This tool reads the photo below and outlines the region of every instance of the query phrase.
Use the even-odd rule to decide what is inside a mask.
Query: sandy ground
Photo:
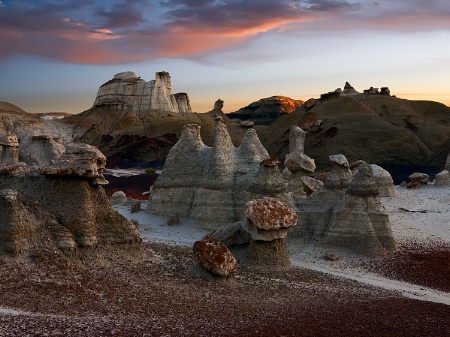
[[[439,187],[430,184],[411,189],[396,185],[396,196],[382,198],[383,205],[390,215],[393,233],[400,247],[417,245],[431,247],[435,245],[444,246],[450,245],[450,189]],[[430,288],[390,279],[362,268],[360,263],[372,260],[361,256],[356,256],[350,252],[328,247],[322,247],[312,240],[288,240],[288,245],[293,265],[304,268],[354,280],[359,282],[389,290],[397,291],[406,297],[450,305],[450,294]],[[129,212],[129,207],[123,206],[115,207],[119,212],[128,218],[136,220],[140,223],[140,231],[147,242],[154,242],[191,247],[195,241],[205,236],[209,232],[188,219],[181,219],[178,225],[168,226],[165,218],[151,215],[144,211],[148,204],[142,203],[142,211],[135,213]],[[322,257],[330,250],[341,258],[337,261],[327,261]]]
[[[208,233],[190,220],[182,219],[178,225],[167,226],[165,218],[151,216],[143,210],[131,214],[127,205],[115,208],[129,219],[137,220],[145,243],[145,252],[139,261],[127,258],[126,252],[119,251],[98,263],[76,263],[56,251],[31,257],[31,261],[0,258],[0,336],[347,336],[448,336],[450,329],[450,224],[450,189],[427,185],[415,190],[397,187],[397,197],[382,199],[390,215],[393,231],[398,243],[399,252],[375,259],[356,256],[346,251],[334,249],[340,260],[327,262],[323,257],[328,248],[309,240],[288,241],[289,249],[294,267],[288,270],[269,270],[241,266],[235,275],[227,279],[213,277],[199,267],[192,254],[191,245]]]

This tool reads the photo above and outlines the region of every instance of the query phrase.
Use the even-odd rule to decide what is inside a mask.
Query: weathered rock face
[[[36,135],[31,137],[29,141],[22,147],[21,152],[21,157],[22,161],[30,165],[45,166],[50,165],[51,161],[59,158],[66,149],[62,141],[58,138],[54,138],[50,135]]]
[[[249,120],[259,125],[269,125],[274,121],[281,116],[290,114],[302,105],[303,101],[291,99],[291,98],[283,96],[273,96],[268,98],[264,98],[252,103],[245,107],[240,109],[236,112],[227,114],[227,116],[237,122],[240,122],[244,120]]]
[[[440,187],[449,186],[450,184],[450,175],[448,171],[446,169],[435,175],[435,181],[434,186]]]
[[[155,214],[164,215],[178,214],[182,217],[192,218],[212,229],[224,224],[232,223],[243,218],[245,203],[250,200],[266,196],[276,197],[283,201],[290,202],[291,198],[286,189],[286,183],[281,176],[277,166],[270,166],[262,165],[263,160],[270,156],[261,144],[254,129],[248,129],[239,147],[235,148],[232,143],[226,127],[220,118],[216,118],[215,138],[213,147],[205,146],[200,137],[200,127],[196,125],[186,125],[178,142],[171,150],[167,159],[163,170],[154,185],[153,192],[149,201],[148,211]]]
[[[388,214],[382,205],[380,199],[371,168],[369,164],[363,164],[354,176],[347,190],[344,198],[341,204],[334,209],[329,225],[325,233],[323,242],[329,244],[352,249],[364,254],[373,255],[377,255],[396,250],[396,244],[392,232]]]
[[[19,154],[18,147],[19,145],[18,140],[16,135],[5,135],[7,136],[0,137],[0,164],[15,164],[19,162]]]
[[[31,234],[21,241],[33,242],[33,249],[37,249],[42,243],[38,241],[38,237],[45,236],[59,248],[64,250],[85,247],[100,246],[114,244],[137,243],[141,241],[140,234],[132,223],[112,209],[110,202],[103,189],[94,183],[98,180],[94,177],[66,175],[45,175],[46,168],[41,168],[20,163],[16,165],[0,166],[1,189],[9,191],[14,190],[14,198],[4,199],[3,204],[8,201],[12,206],[9,219],[0,219],[0,227],[23,228],[26,233],[30,233],[29,228],[35,228],[37,237]],[[16,243],[14,249],[19,252],[24,247]],[[34,226],[24,225],[30,223]]]
[[[93,106],[109,106],[116,109],[133,111],[139,114],[149,114],[165,116],[169,113],[187,113],[192,112],[187,94],[183,93],[176,96],[172,93],[171,79],[169,73],[165,72],[157,72],[153,81],[146,82],[139,77],[133,72],[127,71],[115,75],[113,79],[103,84],[99,89]]]
[[[333,163],[333,167],[331,171],[328,176],[327,180],[325,181],[324,186],[328,189],[342,189],[347,187],[352,178],[352,173],[349,168],[349,164],[345,156],[341,154],[333,155],[329,157],[330,161]]]
[[[224,244],[208,235],[202,240],[194,242],[193,250],[195,255],[202,266],[209,271],[214,274],[225,277],[236,271],[238,266],[236,258],[234,256]]]
[[[391,230],[388,214],[382,205],[371,166],[366,163],[359,165],[358,171],[352,176],[350,181],[343,184],[325,184],[324,189],[315,192],[297,203],[299,218],[298,225],[292,233],[290,237],[301,236],[309,236],[319,239],[324,244],[337,246],[350,249],[363,254],[376,255],[394,251],[396,246]],[[343,167],[335,162],[346,163],[342,160],[334,157],[334,164]],[[334,178],[334,182],[340,181]]]
[[[392,178],[388,171],[385,170],[379,166],[374,164],[369,165],[371,166],[373,174],[374,179],[379,192],[380,197],[392,197],[396,196],[394,183]]]
[[[356,91],[349,83],[350,82],[346,82],[344,86],[343,94],[346,95],[353,95],[358,94],[360,93]]]

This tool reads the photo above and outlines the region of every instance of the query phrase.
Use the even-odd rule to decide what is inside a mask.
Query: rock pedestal
[[[8,135],[0,138],[0,164],[4,164],[8,165],[13,164],[17,164],[19,161],[19,152],[18,148],[19,146],[18,140],[16,135]]]

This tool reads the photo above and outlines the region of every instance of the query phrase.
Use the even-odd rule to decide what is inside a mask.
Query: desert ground
[[[450,190],[429,184],[414,190],[396,185],[397,197],[381,198],[389,213],[393,231],[399,247],[396,253],[376,258],[368,258],[330,247],[322,247],[319,242],[303,239],[287,240],[293,268],[282,270],[240,265],[236,273],[227,278],[213,276],[199,266],[192,253],[192,244],[208,232],[188,219],[181,219],[179,224],[168,226],[165,219],[149,215],[144,202],[140,211],[131,214],[128,206],[114,206],[120,213],[139,222],[139,229],[144,239],[145,252],[129,252],[121,248],[115,248],[91,258],[68,256],[58,251],[46,251],[27,258],[0,258],[0,336],[347,336],[425,336],[442,337],[450,335]],[[325,260],[324,256],[329,250],[340,258],[336,261]]]

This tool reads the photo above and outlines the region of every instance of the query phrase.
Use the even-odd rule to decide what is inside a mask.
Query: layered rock
[[[154,214],[165,215],[177,214],[181,217],[193,218],[208,228],[216,228],[224,224],[232,223],[242,218],[244,210],[245,202],[259,197],[268,196],[277,197],[290,203],[291,198],[286,189],[286,183],[283,179],[276,165],[264,165],[263,161],[270,156],[261,144],[254,129],[248,129],[239,147],[235,148],[230,138],[228,131],[221,118],[217,116],[216,121],[214,147],[208,147],[201,141],[199,125],[184,125],[180,139],[170,152],[162,172],[154,184],[153,190],[147,211]]]
[[[347,160],[341,155],[331,157],[336,169],[341,171],[341,176],[338,171],[329,175],[322,190],[315,191],[309,196],[301,200],[297,203],[299,218],[298,225],[294,230],[291,237],[314,237],[326,245],[334,245],[368,255],[376,255],[394,251],[396,246],[390,227],[389,217],[381,202],[379,192],[373,174],[372,167],[366,163],[361,163],[355,174],[348,176]],[[384,179],[380,185],[385,185]],[[331,176],[332,182],[327,181]]]
[[[290,128],[289,137],[289,152],[286,156],[284,164],[285,165],[285,169],[283,173],[284,178],[288,181],[288,190],[294,193],[297,198],[305,196],[304,185],[302,178],[307,175],[313,173],[315,169],[315,160],[304,154],[305,133],[301,128],[295,125]]]
[[[393,197],[396,195],[394,183],[390,173],[379,166],[374,164],[371,164],[373,175],[380,197]]]
[[[19,162],[19,150],[18,152],[19,143],[16,135],[7,135],[0,138],[0,164],[15,164]]]
[[[20,253],[25,250],[37,250],[53,246],[63,250],[69,250],[84,247],[106,246],[104,245],[139,243],[141,238],[139,233],[133,224],[120,214],[113,210],[104,190],[100,185],[105,183],[103,172],[106,160],[104,156],[94,147],[84,144],[73,144],[66,149],[62,156],[54,160],[47,166],[29,166],[23,162],[13,165],[0,165],[1,196],[0,207],[4,210],[0,219],[0,239],[6,242],[4,246],[9,253]]]
[[[370,165],[363,164],[354,176],[346,192],[341,204],[334,209],[329,225],[324,235],[324,243],[354,250],[360,253],[371,255],[377,255],[396,250],[396,244],[392,232],[388,214],[381,202]]]
[[[108,106],[116,109],[133,111],[139,114],[148,114],[166,116],[170,113],[180,113],[184,114],[192,112],[187,94],[183,93],[174,95],[172,92],[171,79],[169,73],[165,72],[156,72],[154,80],[146,82],[131,71],[115,74],[113,79],[103,84],[99,89],[93,106]]]

